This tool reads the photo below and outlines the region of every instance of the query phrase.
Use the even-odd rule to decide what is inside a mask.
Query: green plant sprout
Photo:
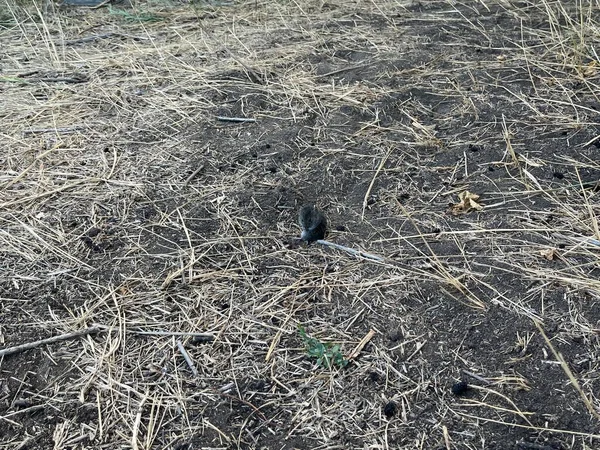
[[[308,355],[317,359],[317,366],[326,367],[330,369],[334,366],[337,366],[341,368],[345,367],[349,362],[343,355],[339,344],[323,343],[315,338],[308,336],[303,326],[298,325],[300,335],[305,345]]]

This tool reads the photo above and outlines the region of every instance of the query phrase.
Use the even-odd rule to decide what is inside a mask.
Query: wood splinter
[[[357,345],[354,349],[350,354],[347,359],[350,360],[354,359],[359,356],[359,355],[368,342],[376,335],[375,331],[371,329],[363,338]]]

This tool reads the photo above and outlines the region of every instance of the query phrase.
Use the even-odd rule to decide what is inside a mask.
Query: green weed
[[[308,355],[317,359],[317,365],[320,366],[330,368],[337,366],[341,368],[345,367],[349,361],[343,357],[340,346],[338,344],[324,343],[315,338],[308,336],[304,328],[300,324],[298,327],[300,335],[305,345]]]

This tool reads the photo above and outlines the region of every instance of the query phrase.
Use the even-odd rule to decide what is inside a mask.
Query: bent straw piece
[[[600,420],[600,414],[590,399],[583,390],[577,379],[576,379],[563,356],[554,346],[546,334],[540,321],[534,319],[534,323],[549,348],[559,363],[575,389],[579,394],[583,402],[590,414],[594,416],[596,419]]]

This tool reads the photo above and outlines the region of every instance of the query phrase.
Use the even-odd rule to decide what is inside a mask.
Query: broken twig
[[[195,378],[198,376],[198,372],[193,362],[186,349],[185,349],[181,340],[176,340],[177,346],[188,366],[191,370]]]
[[[348,357],[349,360],[356,358],[360,353],[369,341],[374,337],[376,333],[375,331],[371,329],[363,338],[357,345]]]
[[[364,258],[380,262],[384,262],[384,259],[381,257],[361,250],[357,250],[344,246],[325,240],[317,240],[316,242],[322,245],[329,246],[327,247],[333,248],[344,251],[353,255]]]
[[[102,331],[106,331],[108,327],[101,325],[96,325],[91,327],[81,330],[56,336],[20,345],[12,347],[10,347],[0,350],[0,357],[22,352],[28,350],[44,345],[87,335],[97,333]]]
[[[484,383],[485,384],[489,385],[493,384],[492,381],[489,380],[479,375],[469,371],[465,370],[461,371],[466,375],[471,377],[475,379]]]
[[[216,116],[217,121],[232,122],[241,122],[239,123],[248,122],[256,122],[256,119],[252,118],[231,117],[221,116]]]
[[[193,178],[197,175],[204,169],[205,165],[203,164],[199,167],[185,180],[184,185],[185,186],[187,186]]]

